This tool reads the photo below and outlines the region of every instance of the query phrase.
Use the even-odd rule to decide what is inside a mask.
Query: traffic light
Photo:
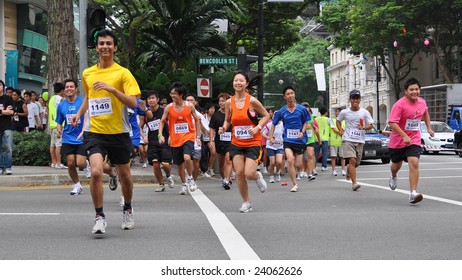
[[[237,55],[238,65],[238,70],[243,70],[241,71],[249,72],[250,70],[250,64],[251,64],[258,61],[258,56],[245,54],[246,53],[241,53]]]
[[[87,25],[87,47],[90,48],[95,48],[96,46],[97,36],[97,32],[101,30],[105,29],[106,13],[103,9],[97,8],[87,8],[86,27]]]

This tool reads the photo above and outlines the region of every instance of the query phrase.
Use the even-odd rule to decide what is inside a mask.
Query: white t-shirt
[[[210,141],[209,132],[209,127],[210,119],[209,119],[207,114],[204,114],[202,118],[201,119],[202,125],[206,128],[207,132],[206,134],[202,133],[202,137],[203,141],[209,142]]]
[[[38,116],[39,118],[39,110],[38,106],[34,103],[30,102],[32,103],[27,104],[28,112],[28,118],[29,126],[30,128],[34,128],[37,126],[36,121],[34,116]]]
[[[195,142],[194,140],[194,149],[197,150],[201,150],[201,146],[198,145],[196,140]],[[200,120],[202,120],[204,117],[201,113],[196,110],[196,113]],[[193,116],[192,119],[194,127],[195,127],[195,119]],[[196,130],[196,136],[198,132]]]
[[[342,138],[343,141],[346,141],[358,143],[365,143],[365,130],[358,130],[358,126],[360,122],[360,119],[363,119],[365,125],[370,124],[374,124],[374,120],[370,114],[365,108],[361,108],[357,111],[353,111],[349,108],[342,110],[337,118],[341,123],[344,119],[346,123],[345,131]]]
[[[276,126],[273,134],[275,141],[273,145],[270,144],[272,143],[268,140],[267,139],[266,146],[267,149],[278,150],[283,148],[283,132],[284,128],[281,120]],[[269,131],[270,131],[272,126],[273,126],[272,122],[270,122],[263,128],[262,133],[269,136]]]

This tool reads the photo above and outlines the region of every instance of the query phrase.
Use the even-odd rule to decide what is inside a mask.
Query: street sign
[[[205,98],[211,98],[211,91],[210,80],[206,78],[197,78],[197,91],[198,97]]]
[[[199,57],[199,65],[236,65],[237,63],[237,58],[235,57]]]

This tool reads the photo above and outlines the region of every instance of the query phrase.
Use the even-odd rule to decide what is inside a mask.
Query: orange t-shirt
[[[174,102],[167,105],[169,107],[168,123],[170,135],[170,147],[180,147],[184,145],[188,141],[192,141],[194,144],[196,133],[195,128],[193,123],[192,116],[190,108],[190,103],[186,101],[183,104],[183,109],[181,112],[177,112],[174,107]]]
[[[260,130],[255,134],[251,136],[247,129],[256,127],[258,124],[258,119],[255,112],[250,112],[250,102],[251,96],[247,93],[245,101],[243,108],[240,109],[236,107],[235,102],[235,96],[231,96],[231,122],[233,130],[232,139],[231,144],[232,144],[238,147],[246,148],[254,146],[261,147],[261,141],[262,135]]]

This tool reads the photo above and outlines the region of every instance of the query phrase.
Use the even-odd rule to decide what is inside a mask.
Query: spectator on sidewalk
[[[58,105],[65,99],[64,94],[64,83],[58,82],[53,85],[54,91],[54,95],[50,99],[48,104],[49,108],[48,109],[48,125],[49,129],[48,129],[50,136],[50,155],[52,163],[51,162],[51,167],[60,169],[67,168],[61,162],[61,156],[62,138],[57,138],[57,124],[55,120],[56,118]]]
[[[24,132],[28,126],[28,113],[27,104],[20,98],[21,92],[17,89],[11,89],[13,90],[12,97],[14,102],[13,104],[13,108],[14,112],[12,129],[13,131]]]
[[[3,174],[12,175],[12,160],[13,144],[12,121],[12,116],[14,115],[13,106],[13,99],[5,94],[5,86],[4,82],[0,79],[0,168]]]
[[[42,127],[41,122],[39,116],[39,111],[38,106],[34,103],[32,101],[31,95],[32,96],[31,92],[27,91],[24,94],[24,99],[28,109],[28,124],[29,122],[28,130],[29,132],[37,129],[41,129]]]

